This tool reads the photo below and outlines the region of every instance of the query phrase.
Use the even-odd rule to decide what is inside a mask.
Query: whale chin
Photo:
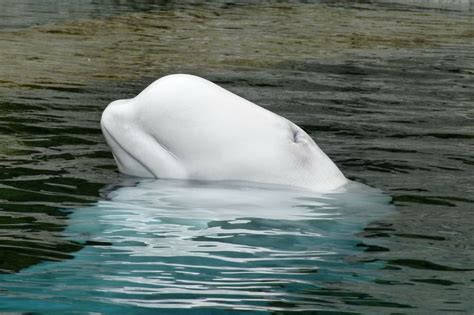
[[[204,79],[194,76],[181,74],[166,76],[156,81],[134,98],[115,101],[109,104],[102,114],[101,125],[104,136],[112,151],[120,172],[131,176],[176,179],[219,180],[233,180],[272,184],[279,184],[307,188],[320,191],[333,190],[345,184],[347,180],[342,173],[306,132],[290,121],[240,97]]]
[[[136,177],[140,177],[149,178],[154,176],[140,160],[131,154],[127,150],[127,149],[120,145],[106,128],[107,127],[102,127],[102,130],[107,142],[112,149],[112,154],[120,172],[124,174]]]

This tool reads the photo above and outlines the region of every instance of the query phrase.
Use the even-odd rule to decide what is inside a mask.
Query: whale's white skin
[[[335,189],[343,185],[348,181],[339,169],[317,145],[308,134],[292,122],[230,92],[207,80],[193,75],[176,74],[163,77],[151,84],[137,96],[131,99],[119,100],[110,103],[102,114],[101,125],[105,138],[111,148],[120,172],[139,177],[210,180],[239,180],[296,186],[318,191],[326,191]]]

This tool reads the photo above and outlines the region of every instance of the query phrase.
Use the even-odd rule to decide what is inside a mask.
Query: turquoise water
[[[267,2],[214,1],[205,3],[164,1],[56,1],[0,0],[0,312],[75,313],[213,313],[317,311],[329,313],[383,314],[390,313],[469,313],[473,311],[474,256],[473,209],[474,178],[473,141],[474,26],[471,1],[323,1]],[[158,181],[137,181],[120,175],[99,128],[100,112],[113,100],[132,97],[161,75],[179,72],[198,74],[302,126],[350,179],[368,186],[356,185],[348,191],[324,196],[279,187],[250,184]]]
[[[44,263],[26,269],[17,274],[0,276],[2,292],[0,310],[43,311],[48,313],[56,311],[155,313],[157,308],[183,310],[191,308],[232,310],[277,311],[290,307],[295,310],[313,310],[334,304],[330,289],[326,298],[312,296],[312,292],[328,290],[331,283],[368,282],[374,278],[370,271],[383,267],[382,263],[363,264],[349,261],[350,257],[363,251],[361,239],[354,236],[369,221],[390,213],[394,208],[388,204],[390,199],[379,191],[357,183],[351,183],[338,192],[327,194],[320,194],[288,187],[226,182],[187,182],[164,180],[144,180],[107,192],[105,199],[90,207],[75,209],[69,216],[68,226],[64,232],[67,238],[88,245],[74,255],[74,259],[52,263]],[[355,298],[350,296],[345,300],[349,303]],[[342,290],[335,290],[336,297]]]

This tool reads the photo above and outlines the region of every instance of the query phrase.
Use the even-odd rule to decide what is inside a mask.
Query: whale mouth
[[[120,172],[128,175],[142,177],[154,177],[153,173],[146,165],[123,146],[120,143],[104,125],[102,125],[102,131],[106,140],[112,151],[112,154],[118,166]],[[140,173],[138,175],[136,169],[140,169]]]

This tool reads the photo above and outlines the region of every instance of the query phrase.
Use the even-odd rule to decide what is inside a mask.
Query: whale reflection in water
[[[363,268],[342,258],[360,253],[356,234],[370,221],[390,213],[389,197],[377,190],[352,181],[335,191],[325,194],[282,186],[235,182],[206,182],[148,179],[132,183],[122,183],[120,187],[107,193],[106,198],[89,207],[75,210],[70,216],[69,227],[65,230],[67,237],[87,244],[73,259],[57,263],[45,263],[28,269],[19,274],[41,292],[43,304],[34,304],[47,311],[49,298],[72,308],[99,310],[104,306],[109,310],[122,311],[130,307],[149,308],[230,307],[240,309],[272,309],[272,302],[310,303],[300,293],[328,282],[363,281]],[[22,282],[22,294],[26,295],[25,282]],[[33,299],[35,290],[31,288],[29,298]]]

